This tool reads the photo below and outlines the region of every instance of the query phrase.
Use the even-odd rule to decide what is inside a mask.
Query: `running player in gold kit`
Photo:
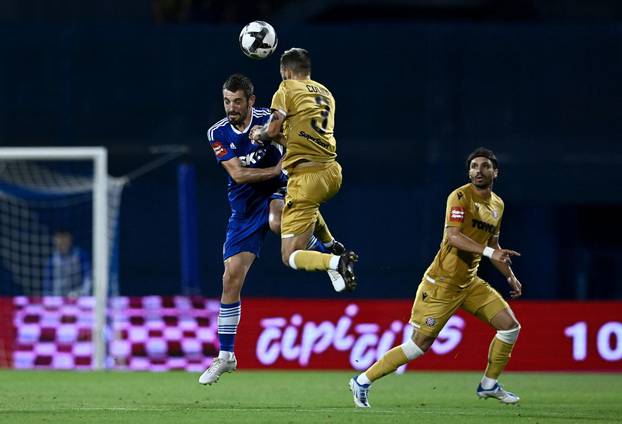
[[[337,274],[333,281],[335,289],[352,291],[356,286],[356,277],[354,273],[354,263],[359,259],[353,251],[326,253],[308,250],[307,246],[314,232],[322,240],[334,240],[319,212],[319,206],[334,196],[340,188],[342,180],[341,166],[336,160],[336,141],[333,134],[334,128],[335,101],[330,91],[323,85],[311,79],[311,61],[307,50],[293,47],[282,54],[280,64],[280,72],[283,80],[273,97],[271,119],[267,126],[252,128],[250,138],[259,142],[273,139],[285,145],[287,150],[282,165],[288,174],[287,194],[281,220],[282,258],[285,265],[295,269],[310,271],[334,270]],[[278,136],[283,130],[283,137]]]
[[[433,262],[426,271],[417,291],[410,321],[414,328],[413,337],[405,343],[392,349],[363,373],[350,380],[349,384],[357,407],[369,407],[368,394],[371,383],[392,372],[402,365],[424,354],[430,347],[445,324],[459,307],[489,323],[497,332],[490,345],[488,357],[488,365],[476,393],[479,398],[495,398],[506,404],[516,404],[519,400],[518,396],[503,389],[497,380],[510,358],[512,350],[521,328],[510,307],[498,292],[476,274],[482,256],[487,256],[507,280],[511,288],[510,294],[513,299],[521,296],[522,286],[510,268],[511,256],[521,256],[517,252],[499,247],[499,231],[505,203],[492,190],[493,183],[498,174],[498,162],[493,152],[485,148],[479,148],[469,155],[467,160],[469,183],[453,191],[447,199],[444,236],[439,250]]]

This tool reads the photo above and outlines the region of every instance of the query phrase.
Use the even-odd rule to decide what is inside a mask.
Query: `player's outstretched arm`
[[[281,133],[281,128],[286,117],[280,111],[273,110],[269,120],[263,127],[255,128],[252,129],[248,137],[252,140],[265,142],[266,141],[272,140],[285,146],[286,142]]]
[[[257,125],[250,129],[249,137],[253,143],[261,145],[265,145],[265,142],[260,139],[254,134],[267,129],[267,124],[265,125]],[[285,147],[287,142],[285,137],[283,133],[280,132],[271,140]],[[254,135],[256,138],[255,140],[253,137]]]
[[[281,161],[275,166],[267,168],[251,168],[243,167],[239,158],[235,157],[221,163],[234,181],[238,184],[255,183],[268,180],[275,177],[279,176],[281,172]]]
[[[509,264],[511,264],[511,256],[520,256],[520,253],[507,249],[494,249],[488,246],[484,246],[476,242],[461,232],[459,227],[448,226],[445,230],[445,235],[450,245],[457,248],[457,249],[472,253],[481,254],[489,257],[494,262],[499,262]]]

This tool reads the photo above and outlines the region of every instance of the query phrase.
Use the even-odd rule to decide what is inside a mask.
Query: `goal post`
[[[94,369],[104,369],[106,359],[106,318],[109,278],[109,237],[108,190],[109,184],[108,179],[107,150],[103,147],[0,147],[0,180],[2,176],[3,161],[91,161],[93,165],[92,182],[92,239],[91,243],[92,255],[92,273],[94,302],[94,316],[92,332],[93,354],[92,365]]]

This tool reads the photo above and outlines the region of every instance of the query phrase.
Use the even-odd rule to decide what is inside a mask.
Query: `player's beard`
[[[234,117],[232,117],[229,113],[227,116],[228,119],[231,124],[235,126],[242,125],[246,119],[248,114],[245,112],[240,112],[239,115],[234,115]]]
[[[471,177],[471,183],[476,187],[483,190],[486,189],[490,188],[492,185],[493,180],[492,178],[481,175],[482,178],[478,180],[477,175],[473,177]]]

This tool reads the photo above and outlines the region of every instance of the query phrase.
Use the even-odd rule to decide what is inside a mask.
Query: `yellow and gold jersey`
[[[501,198],[493,193],[489,199],[482,199],[470,183],[455,190],[449,195],[446,208],[445,227],[459,227],[462,233],[476,242],[486,246],[491,237],[499,235],[502,216],[504,208],[504,204]],[[462,288],[467,287],[476,275],[482,255],[462,251],[450,245],[444,235],[439,251],[426,272],[426,277],[439,282],[458,286]]]
[[[334,127],[335,101],[329,90],[321,84],[311,80],[283,80],[272,99],[271,109],[280,111],[286,117],[283,127],[284,135],[287,141],[287,149],[282,165],[284,169],[291,169],[300,161],[311,161],[323,163],[335,161],[336,155],[336,141],[333,135]]]

